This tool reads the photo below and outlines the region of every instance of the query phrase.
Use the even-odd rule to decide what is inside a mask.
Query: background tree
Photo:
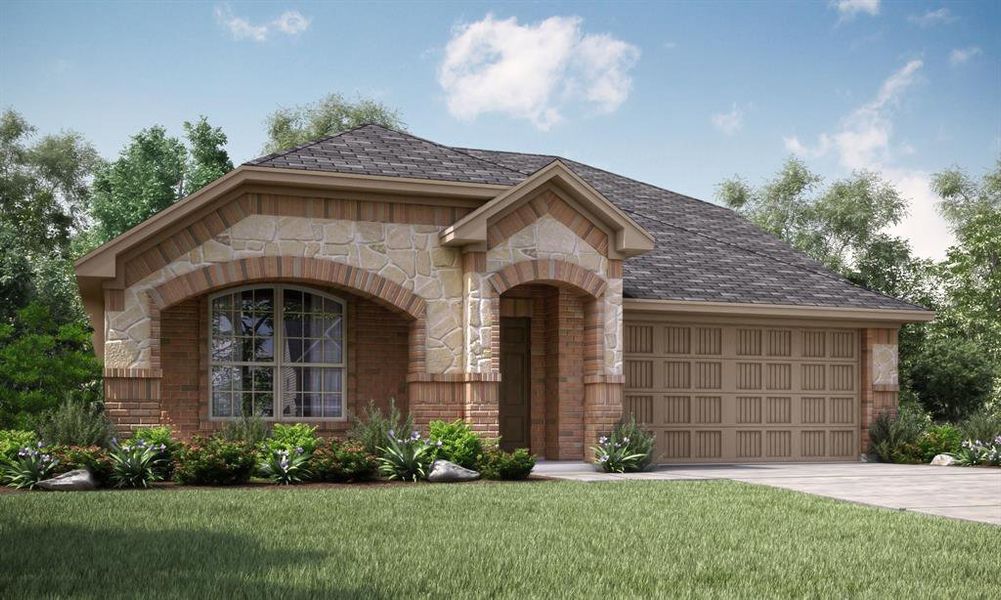
[[[197,122],[193,123],[185,121],[183,125],[188,142],[189,156],[185,177],[184,189],[183,194],[188,195],[200,189],[233,169],[233,165],[225,148],[227,137],[220,128],[213,128],[208,122],[206,117],[202,116]]]
[[[932,186],[941,199],[938,208],[954,230],[958,230],[976,215],[1001,211],[1001,158],[998,158],[993,171],[987,173],[979,184],[960,169],[955,167],[941,172],[934,176]]]
[[[267,117],[266,123],[268,140],[264,151],[268,153],[281,151],[347,130],[368,123],[378,124],[396,130],[405,130],[405,126],[398,112],[372,99],[360,98],[353,102],[336,93],[331,93],[320,101],[291,108],[280,108]]]

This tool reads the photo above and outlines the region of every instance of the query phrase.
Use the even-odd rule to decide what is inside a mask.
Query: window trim
[[[273,417],[261,417],[265,422],[284,423],[308,422],[313,423],[329,423],[346,422],[348,418],[348,409],[347,374],[349,358],[348,339],[348,302],[340,297],[312,287],[290,284],[252,284],[224,289],[209,295],[207,303],[206,357],[207,379],[206,390],[208,414],[209,421],[230,422],[244,418],[239,416],[218,416],[214,414],[211,374],[213,367],[220,366],[240,367],[245,366],[269,367],[274,368]],[[213,339],[212,321],[213,315],[213,303],[216,298],[237,294],[245,291],[267,289],[274,292],[273,322],[276,324],[273,337],[274,352],[271,362],[262,361],[254,362],[243,361],[215,362],[212,357]],[[285,290],[292,290],[317,295],[340,305],[342,313],[342,361],[338,363],[291,363],[285,366],[278,358],[278,350],[283,347],[284,339],[284,320],[276,318],[284,313]],[[282,391],[277,385],[282,366],[297,367],[341,368],[341,386],[342,392],[341,417],[283,417],[281,413],[282,399]]]

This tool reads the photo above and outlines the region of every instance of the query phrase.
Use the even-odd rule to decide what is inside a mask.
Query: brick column
[[[104,370],[105,411],[120,436],[126,436],[139,427],[156,425],[160,423],[161,380],[162,374],[159,369],[142,369],[110,368]]]
[[[861,330],[860,377],[860,395],[861,399],[859,448],[862,453],[867,452],[869,447],[869,428],[877,416],[884,412],[896,413],[899,401],[899,387],[897,366],[898,348],[898,328],[869,328]]]

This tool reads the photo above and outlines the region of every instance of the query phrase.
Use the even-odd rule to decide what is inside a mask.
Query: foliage
[[[923,456],[917,445],[919,439],[930,424],[930,418],[918,408],[902,404],[898,413],[884,412],[877,415],[869,429],[870,447],[882,462],[903,463],[915,463],[923,461]]]
[[[979,185],[963,171],[957,168],[948,169],[934,175],[932,183],[933,189],[941,199],[938,209],[954,229],[959,229],[980,215],[1001,212],[1001,157],[996,162],[994,170],[984,175]]]
[[[52,474],[52,476],[79,469],[85,469],[89,471],[99,485],[107,485],[111,484],[112,464],[108,452],[105,448],[94,446],[83,447],[77,446],[53,446],[50,453],[59,462]]]
[[[261,463],[260,468],[261,475],[276,484],[285,485],[298,484],[311,478],[312,474],[308,467],[310,456],[301,446],[291,450],[282,448],[274,450],[267,454]]]
[[[910,385],[919,402],[937,420],[958,421],[978,411],[990,397],[996,372],[995,367],[974,342],[966,339],[934,336],[928,339],[917,353],[909,358]]]
[[[641,429],[637,424],[634,417],[630,416],[628,420],[620,421],[607,436],[599,437],[598,445],[592,448],[597,466],[605,472],[637,472],[642,471],[649,467],[653,457],[653,448],[654,440],[653,435]]]
[[[962,442],[961,446],[954,456],[957,462],[960,466],[975,466],[979,465],[996,466],[1001,466],[1001,435],[987,441],[975,440],[967,440]]]
[[[429,441],[434,446],[432,460],[439,459],[447,460],[469,469],[475,469],[478,457],[483,453],[483,442],[479,435],[472,431],[467,423],[461,419],[451,422],[446,422],[438,420],[431,421],[429,425]]]
[[[396,437],[395,431],[391,430],[387,434],[387,440],[379,450],[378,460],[380,473],[388,479],[392,480],[417,481],[426,478],[432,461],[432,447],[426,439],[422,439],[418,431],[414,431],[407,437]]]
[[[253,416],[244,416],[236,420],[227,423],[219,433],[219,437],[227,441],[231,442],[244,444],[253,447],[260,447],[269,436],[270,432],[268,425],[261,417],[255,415]]]
[[[360,442],[367,452],[374,455],[379,455],[379,447],[384,444],[391,431],[402,438],[409,437],[413,429],[413,421],[409,415],[405,416],[398,410],[395,404],[395,400],[390,398],[387,414],[383,414],[381,409],[371,400],[366,407],[363,419],[352,416],[352,425],[347,438]]]
[[[959,449],[962,438],[959,428],[951,424],[932,425],[920,435],[917,441],[917,448],[921,456],[921,462],[930,463],[934,457],[940,454],[949,454],[955,452]]]
[[[35,432],[28,430],[0,430],[0,461],[13,458],[17,455],[18,451],[25,447],[34,446],[38,440]]]
[[[202,485],[235,485],[245,483],[249,480],[257,465],[255,448],[247,444],[227,440],[220,437],[202,438],[196,437],[189,443],[183,446],[178,456],[173,479],[183,484]]]
[[[43,412],[56,408],[60,399],[67,399],[77,404],[93,402],[100,398],[101,362],[92,354],[89,332],[77,323],[60,324],[52,318],[48,309],[40,303],[34,302],[18,311],[13,324],[0,323],[0,426],[33,427]]]
[[[174,458],[180,448],[180,443],[172,438],[173,434],[169,426],[159,426],[157,427],[146,427],[137,429],[133,434],[130,444],[134,445],[143,444],[160,448],[158,452],[157,460],[153,468],[159,480],[171,480],[174,467]]]
[[[166,444],[148,444],[142,440],[137,440],[121,445],[114,443],[108,454],[111,464],[110,482],[116,487],[146,488],[152,483],[161,479],[157,466],[163,461],[162,454],[166,449]]]
[[[11,487],[19,489],[32,489],[40,482],[49,478],[53,469],[58,463],[40,441],[33,447],[29,446],[20,449],[14,458],[4,460],[0,474],[4,483]]]
[[[300,448],[308,455],[313,453],[320,441],[315,432],[316,427],[301,423],[291,424],[284,424],[276,423],[271,430],[270,436],[261,445],[263,458],[267,458],[273,455],[275,451],[280,450],[293,451]]]
[[[74,446],[98,446],[107,447],[114,436],[114,427],[105,415],[102,404],[97,403],[85,404],[67,399],[58,408],[46,415],[39,428],[40,437],[50,444]]]
[[[193,193],[232,170],[233,165],[225,148],[227,137],[220,128],[214,128],[208,122],[206,117],[202,116],[194,123],[185,121],[183,125],[189,148],[189,157],[186,170],[183,194],[188,195]]]
[[[366,451],[364,447],[357,441],[340,442],[332,439],[327,445],[320,445],[310,458],[309,467],[315,481],[338,482],[364,481],[372,478],[376,472],[378,466],[376,457]]]
[[[962,439],[969,440],[989,440],[1001,435],[1001,410],[995,412],[991,412],[987,410],[982,410],[969,417],[960,424],[961,435]]]
[[[326,137],[366,124],[378,124],[394,130],[406,130],[398,112],[374,100],[365,98],[359,98],[353,102],[336,93],[332,93],[317,102],[290,108],[281,108],[269,115],[266,122],[268,141],[265,147],[266,152],[278,152]]]
[[[496,447],[492,447],[485,450],[479,457],[475,467],[484,479],[497,480],[520,480],[527,479],[535,465],[537,459],[526,449],[520,448],[510,452],[506,452]]]

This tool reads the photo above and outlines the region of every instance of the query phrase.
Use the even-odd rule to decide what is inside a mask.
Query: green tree
[[[974,341],[960,337],[945,335],[941,332],[937,335],[930,335],[926,342],[907,358],[909,365],[909,384],[911,390],[923,408],[938,420],[958,422],[979,410],[990,397],[996,372],[991,360]]]
[[[220,128],[214,128],[208,122],[206,117],[202,116],[196,123],[187,122],[183,124],[189,149],[189,157],[185,175],[184,194],[187,195],[195,192],[233,169],[233,165],[225,148],[227,137]]]
[[[934,175],[932,182],[933,189],[941,198],[938,208],[954,230],[958,230],[978,214],[1001,211],[1001,157],[995,164],[994,170],[985,174],[979,184],[958,168],[951,168]]]
[[[368,123],[378,124],[396,130],[405,130],[405,126],[398,112],[372,99],[360,98],[353,102],[336,93],[331,93],[320,101],[291,108],[281,108],[269,115],[266,121],[268,140],[265,147],[265,152],[278,152],[350,129]]]

